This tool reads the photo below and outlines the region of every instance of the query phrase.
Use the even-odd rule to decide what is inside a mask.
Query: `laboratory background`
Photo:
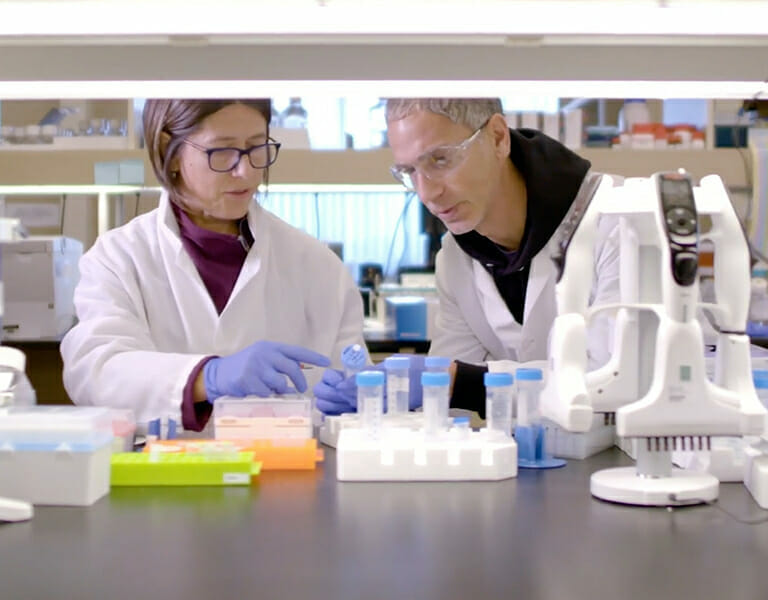
[[[0,589],[2,598],[125,598],[148,592],[154,597],[364,598],[502,598],[766,598],[768,577],[761,565],[768,556],[768,215],[768,11],[764,1],[506,2],[430,2],[352,3],[345,0],[269,2],[259,9],[237,0],[221,0],[213,17],[202,5],[177,2],[0,2],[0,340]],[[322,417],[310,396],[228,399],[215,404],[212,436],[189,435],[167,414],[142,424],[128,411],[73,406],[62,384],[61,339],[76,323],[73,300],[80,258],[102,234],[158,207],[161,190],[144,147],[141,115],[147,98],[149,97],[271,97],[270,136],[282,146],[256,199],[264,208],[327,245],[341,260],[357,286],[364,315],[365,349],[373,369],[357,375],[358,413]],[[587,373],[579,326],[558,321],[567,311],[587,319],[588,309],[560,299],[581,297],[575,262],[565,263],[549,360],[494,367],[485,376],[487,416],[447,409],[447,378],[438,359],[421,377],[423,410],[394,402],[398,390],[408,390],[408,364],[427,357],[439,310],[434,261],[447,228],[392,176],[384,108],[389,97],[500,97],[509,128],[538,129],[618,180],[615,190],[602,189],[577,213],[564,252],[592,248],[596,215],[616,217],[635,240],[624,261],[639,274],[634,295],[622,296],[626,351],[605,369]],[[693,383],[702,406],[691,427],[682,426],[673,401],[649,420],[626,407],[625,389],[668,385],[658,365],[678,353],[702,355],[674,376]],[[666,329],[680,306],[704,306],[716,316],[700,327],[688,313]],[[694,236],[678,222],[689,208],[698,227]],[[628,380],[614,377],[633,358],[640,364]],[[651,339],[643,333],[649,311],[660,334]],[[683,268],[693,269],[695,283],[680,283]],[[235,27],[236,14],[247,15],[255,24]],[[348,360],[346,376],[365,370]],[[685,295],[685,285],[695,285],[697,299]]]

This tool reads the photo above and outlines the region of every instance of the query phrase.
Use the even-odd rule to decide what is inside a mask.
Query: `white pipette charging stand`
[[[717,499],[719,483],[714,475],[671,467],[671,451],[680,447],[707,446],[711,435],[743,435],[762,431],[765,415],[752,383],[749,338],[744,334],[749,298],[749,255],[745,237],[719,176],[707,176],[695,189],[685,173],[664,173],[648,178],[627,180],[623,187],[613,188],[610,178],[604,177],[590,205],[580,207],[561,238],[560,271],[556,288],[558,311],[550,341],[551,374],[541,398],[545,415],[571,431],[584,431],[594,411],[615,412],[618,436],[637,440],[637,466],[599,471],[591,477],[591,492],[595,497],[614,502],[639,505],[695,504]],[[591,265],[600,216],[611,214],[618,218],[621,234],[621,303],[588,309],[591,277],[581,266]],[[587,374],[587,323],[596,311],[607,309],[617,310],[613,353],[607,365]],[[697,271],[699,238],[711,240],[715,246],[715,305],[699,303]],[[703,306],[715,316],[718,331],[715,382],[707,380],[702,331],[695,312]],[[698,214],[710,217],[713,226],[705,233],[698,232]]]

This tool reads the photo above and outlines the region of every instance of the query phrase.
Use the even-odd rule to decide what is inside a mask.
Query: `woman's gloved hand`
[[[316,405],[318,409],[325,414],[334,415],[350,412],[356,412],[357,404],[357,388],[354,375],[345,378],[343,372],[333,369],[326,369],[322,379],[313,389],[314,394],[317,400]],[[409,368],[409,410],[420,408],[422,404],[422,395],[421,374],[425,369],[424,363],[425,357],[421,355],[392,355],[396,356],[406,356],[410,359]],[[375,366],[367,366],[364,370],[386,371],[383,362]],[[385,381],[384,391],[386,407],[386,379]]]
[[[328,415],[337,415],[350,412],[356,412],[357,398],[357,388],[354,374],[346,379],[342,371],[334,369],[326,369],[320,382],[314,386],[313,392],[316,399],[316,406],[319,411]],[[376,367],[370,367],[373,371]]]
[[[301,362],[327,368],[331,361],[325,356],[303,347],[268,341],[259,341],[234,354],[209,360],[203,367],[203,378],[208,401],[212,402],[218,397],[228,395],[239,397],[254,395],[265,397],[274,394],[283,394],[291,391],[287,378],[291,381],[297,391],[304,392],[307,388],[306,380],[301,371]]]

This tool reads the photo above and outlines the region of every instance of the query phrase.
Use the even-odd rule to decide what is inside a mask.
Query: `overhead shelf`
[[[618,150],[598,148],[582,148],[577,152],[592,162],[593,170],[627,176],[647,176],[658,171],[685,168],[696,178],[712,173],[720,175],[729,186],[738,188],[752,185],[747,176],[749,156],[746,149],[725,148],[710,150]],[[270,182],[275,184],[328,185],[385,185],[395,183],[388,170],[393,161],[389,148],[369,151],[333,151],[283,150],[274,166],[270,170]],[[103,161],[116,161],[124,159],[144,159],[146,186],[158,185],[144,150],[64,151],[57,153],[46,151],[30,151],[4,152],[0,161],[0,183],[6,185],[85,185],[93,183],[93,163]]]

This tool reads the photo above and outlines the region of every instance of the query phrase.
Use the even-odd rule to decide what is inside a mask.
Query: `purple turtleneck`
[[[210,231],[195,224],[186,213],[175,205],[171,205],[179,227],[182,244],[192,260],[219,314],[222,312],[228,301],[253,240],[246,217],[239,222],[240,235],[227,234]],[[191,372],[184,389],[181,409],[183,427],[188,430],[199,431],[204,428],[212,412],[212,405],[208,402],[194,403],[194,383],[205,363],[213,357],[206,357],[199,362]]]

